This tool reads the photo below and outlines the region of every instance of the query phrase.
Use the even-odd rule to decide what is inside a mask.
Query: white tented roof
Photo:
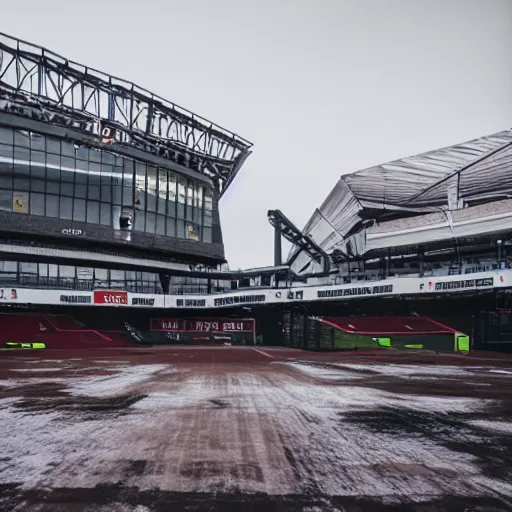
[[[493,201],[512,196],[512,129],[452,146],[401,159],[342,176],[319,209],[317,209],[302,231],[311,236],[320,247],[329,253],[338,247],[343,249],[345,238],[358,231],[362,220],[384,220],[388,213],[429,213],[459,209],[472,204]],[[305,265],[309,259],[306,254],[301,254],[293,267]],[[296,252],[297,248],[293,246],[290,255]]]

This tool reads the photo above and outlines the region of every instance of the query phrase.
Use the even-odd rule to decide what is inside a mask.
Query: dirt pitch
[[[24,352],[0,352],[0,511],[90,512],[237,511],[447,511],[512,511],[512,358],[485,353],[466,356],[382,351],[321,354],[288,349],[240,347],[169,347],[161,348]]]

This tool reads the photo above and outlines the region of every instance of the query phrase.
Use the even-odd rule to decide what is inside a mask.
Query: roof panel
[[[361,210],[366,209],[386,211],[397,210],[424,212],[448,207],[448,187],[453,188],[455,179],[458,199],[470,200],[484,197],[490,200],[512,194],[512,129],[456,145],[393,161],[342,176],[320,208],[316,210],[304,229],[324,250],[330,251],[343,242],[344,237],[362,220]]]

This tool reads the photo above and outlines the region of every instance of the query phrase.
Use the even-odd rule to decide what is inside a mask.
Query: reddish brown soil
[[[259,364],[263,362],[296,361],[305,360],[323,362],[357,362],[385,364],[394,363],[469,366],[481,365],[496,366],[508,366],[512,364],[512,355],[481,351],[475,351],[468,354],[443,353],[389,350],[385,349],[330,352],[316,352],[276,347],[196,346],[167,346],[163,347],[126,348],[68,349],[9,351],[0,352],[0,372],[18,358],[39,359],[73,359],[77,358],[118,359],[139,364],[182,363],[230,363]]]
[[[457,490],[466,477],[422,458],[428,454],[418,447],[418,440],[438,451],[440,461],[450,453],[473,457],[482,474],[505,485],[512,483],[512,435],[489,430],[485,441],[471,422],[493,420],[505,423],[512,420],[512,377],[498,371],[512,368],[512,356],[488,353],[465,355],[389,351],[385,350],[325,353],[266,347],[155,347],[147,348],[0,352],[0,380],[16,379],[16,387],[0,386],[0,399],[15,400],[10,418],[37,418],[51,413],[63,417],[55,420],[60,427],[92,425],[88,435],[62,440],[47,432],[41,432],[41,457],[53,460],[44,450],[62,450],[61,460],[52,463],[39,482],[25,479],[22,471],[17,480],[2,479],[2,469],[18,462],[0,454],[0,512],[65,512],[264,511],[316,512],[353,511],[416,511],[475,512],[512,510],[512,501],[499,487]],[[132,366],[167,364],[177,371],[156,373],[151,379],[119,390],[114,396],[72,395],[64,381],[107,376],[117,364]],[[440,377],[405,379],[371,370],[391,364],[424,367],[440,366],[465,367],[468,377],[463,379]],[[382,392],[398,397],[395,402],[376,404],[366,410],[337,409],[341,395],[354,386],[378,400]],[[436,400],[488,400],[487,411],[436,410]],[[340,379],[331,381],[305,374],[292,366],[277,363],[305,362],[320,370],[340,371]],[[416,495],[413,501],[403,494],[417,479],[449,489],[434,495]],[[385,498],[372,496],[373,484],[397,474],[397,494]],[[283,489],[287,491],[241,491],[238,487],[211,489],[219,479],[264,489]],[[365,368],[350,370],[362,378],[356,382],[343,378],[343,364],[361,364]],[[37,426],[25,433],[14,428],[8,436],[27,436],[27,444],[40,434]],[[341,490],[358,488],[365,476],[370,480],[367,493],[355,496]],[[330,479],[339,485],[339,492],[327,492],[323,486]],[[346,467],[337,459],[346,456],[344,451],[353,452]],[[419,399],[418,408],[398,404]],[[157,401],[152,405],[136,409],[153,396]],[[26,371],[33,367],[51,370],[41,373]],[[116,425],[115,429],[102,428],[102,423]],[[433,411],[428,411],[428,399],[433,399]],[[345,400],[359,399],[349,392]],[[127,424],[139,417],[140,423]],[[406,439],[411,438],[410,453]],[[48,438],[57,444],[48,446]]]

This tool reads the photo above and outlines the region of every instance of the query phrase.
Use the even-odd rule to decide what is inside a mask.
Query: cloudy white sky
[[[227,256],[232,268],[258,266],[272,263],[273,234],[266,217],[268,209],[279,208],[301,228],[342,174],[404,156],[441,147],[509,128],[512,124],[512,2],[508,0],[149,0],[87,0],[1,0],[0,31],[43,45],[76,61],[135,82],[255,142],[254,152],[220,204]]]

